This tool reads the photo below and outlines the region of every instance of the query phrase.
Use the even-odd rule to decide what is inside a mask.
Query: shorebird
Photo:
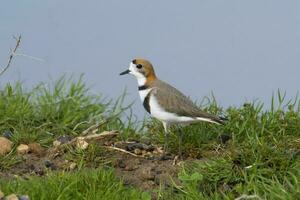
[[[142,59],[134,59],[130,64],[128,69],[121,73],[119,75],[131,74],[135,76],[137,80],[138,84],[138,89],[141,100],[146,111],[153,117],[157,119],[162,122],[164,128],[165,138],[164,152],[167,152],[167,147],[169,131],[170,126],[174,124],[178,125],[195,123],[196,122],[203,121],[221,125],[223,125],[226,119],[203,111],[194,104],[191,100],[178,90],[174,87],[163,81],[157,78],[154,69],[152,65],[148,60]],[[181,156],[181,139],[182,133],[180,133],[179,142],[179,156]]]

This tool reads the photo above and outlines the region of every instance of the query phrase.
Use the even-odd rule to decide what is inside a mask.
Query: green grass
[[[288,100],[285,95],[278,91],[271,99],[271,105],[268,109],[260,102],[248,102],[239,107],[219,108],[214,98],[206,98],[198,105],[212,113],[225,115],[230,119],[224,127],[206,123],[199,123],[184,127],[183,148],[184,155],[200,159],[192,162],[185,162],[178,176],[181,181],[180,185],[174,184],[173,188],[157,190],[160,199],[233,199],[245,195],[252,195],[259,199],[297,199],[300,195],[300,106],[298,98]],[[79,135],[86,129],[94,124],[100,124],[100,131],[116,129],[122,132],[119,139],[138,138],[145,138],[157,144],[164,144],[163,128],[160,122],[151,119],[144,121],[142,127],[138,127],[131,114],[124,117],[124,110],[131,108],[123,105],[125,93],[115,100],[107,100],[97,95],[91,94],[81,78],[77,80],[70,78],[64,77],[51,84],[41,84],[31,90],[25,90],[20,82],[13,85],[8,84],[0,90],[0,131],[9,130],[14,132],[13,141],[15,146],[21,143],[37,142],[46,147],[51,145],[52,141],[61,135]],[[126,189],[122,182],[114,177],[112,171],[100,169],[83,172],[84,169],[97,168],[108,162],[104,157],[104,150],[92,143],[87,151],[81,151],[71,148],[66,156],[68,160],[76,162],[79,169],[78,173],[67,173],[49,174],[44,178],[33,177],[28,180],[18,179],[8,183],[0,182],[1,190],[28,194],[37,199],[38,195],[44,195],[52,199],[57,199],[61,195],[60,199],[66,199],[69,194],[74,199],[117,199],[122,196],[131,199],[140,199],[142,194],[147,199],[147,194],[135,189]],[[4,172],[12,166],[21,161],[14,152],[0,158],[0,171]],[[177,153],[178,139],[175,134],[171,134],[169,144],[171,152]],[[230,135],[231,139],[226,144],[222,144],[218,138],[222,134]],[[63,183],[66,190],[58,188]],[[175,126],[171,131],[175,133],[177,130]],[[81,188],[84,184],[90,187]],[[54,194],[49,194],[52,189]],[[85,190],[78,193],[80,189]]]
[[[133,199],[150,200],[150,194],[130,187],[126,186],[115,177],[112,170],[87,170],[85,171],[79,171],[75,173],[66,172],[54,173],[45,177],[30,177],[29,180],[19,179],[7,183],[0,180],[0,184],[3,192],[7,194],[19,192],[17,194],[28,194],[32,200],[37,199],[35,200],[64,199],[82,199],[91,200],[98,199],[96,200],[105,199],[126,199],[130,200]]]
[[[100,124],[100,130],[115,129],[119,129],[131,131],[120,119],[120,114],[127,108],[122,105],[125,96],[124,94],[114,101],[110,100],[106,100],[99,95],[95,95],[91,94],[83,82],[81,77],[77,82],[70,78],[63,77],[51,84],[41,84],[31,90],[25,90],[20,82],[13,85],[7,84],[0,92],[0,132],[6,130],[10,130],[14,132],[13,142],[17,144],[21,143],[38,142],[45,145],[49,145],[53,139],[65,134],[76,136],[80,134],[91,125]]]
[[[131,120],[131,116],[127,116],[128,123],[123,123],[121,119],[121,114],[130,107],[122,105],[125,97],[125,93],[115,100],[104,99],[99,95],[92,94],[83,82],[81,77],[77,80],[63,76],[63,77],[52,83],[42,83],[30,90],[26,90],[20,82],[13,84],[8,84],[0,90],[0,134],[6,130],[10,130],[14,133],[12,139],[16,148],[17,144],[37,142],[46,147],[50,146],[55,139],[62,135],[70,135],[75,136],[79,135],[90,126],[97,124],[99,125],[99,132],[106,130],[122,130],[121,139],[126,139],[129,135],[135,137],[135,132]],[[8,168],[21,160],[13,153],[0,158],[0,171]]]
[[[206,109],[216,113],[226,113],[229,119],[228,123],[223,127],[205,123],[193,125],[184,128],[185,133],[184,140],[184,153],[194,152],[195,156],[204,160],[192,163],[186,163],[179,176],[182,181],[182,186],[176,186],[178,191],[175,196],[179,199],[233,199],[243,195],[253,195],[258,196],[254,199],[296,199],[300,197],[300,157],[299,153],[300,145],[300,105],[298,99],[285,101],[285,96],[278,91],[277,100],[273,96],[270,110],[265,109],[262,103],[256,102],[246,104],[239,108],[232,107],[225,110],[218,108],[214,102],[209,104]],[[151,121],[148,126],[151,136],[158,141],[163,141],[162,127],[156,122]],[[220,134],[229,134],[232,138],[227,144],[223,144],[216,139]],[[171,139],[172,152],[176,152],[178,141],[175,133]],[[174,193],[172,195],[174,199]]]

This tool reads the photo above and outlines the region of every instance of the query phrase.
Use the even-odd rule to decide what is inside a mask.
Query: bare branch
[[[7,65],[1,70],[0,75],[0,76],[4,74],[7,69],[9,68],[13,58],[14,57],[17,50],[20,44],[21,40],[21,34],[17,39],[14,35],[14,39],[16,39],[17,43],[16,41],[16,45],[15,47],[12,51],[9,57]]]
[[[123,149],[112,146],[100,146],[108,149],[110,149],[118,151],[131,155],[135,157],[142,157],[144,156],[140,156],[136,154],[130,152]]]
[[[253,199],[257,199],[262,200],[262,198],[257,195],[249,195],[243,194],[243,195],[237,198],[234,199],[237,200],[244,200]]]
[[[111,131],[105,131],[100,134],[96,134],[90,135],[83,137],[84,139],[89,140],[98,140],[109,137],[114,137],[120,134],[119,133],[119,132],[115,130]]]
[[[45,60],[37,57],[25,54],[20,53],[16,53],[13,55],[18,56],[22,56],[36,61],[45,62]]]

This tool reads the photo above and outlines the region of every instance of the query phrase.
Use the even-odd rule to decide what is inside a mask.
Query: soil
[[[103,160],[110,160],[105,166],[114,167],[117,177],[123,180],[126,185],[137,187],[145,191],[153,191],[162,187],[170,187],[174,182],[179,184],[179,180],[177,178],[178,171],[180,167],[180,162],[176,159],[177,157],[173,155],[166,156],[162,159],[163,152],[160,147],[142,143],[138,141],[130,142],[117,142],[110,139],[106,141],[102,140],[101,142],[97,141],[97,145],[102,145],[109,153],[102,155],[104,156]],[[13,179],[17,176],[22,177],[26,179],[29,176],[34,174],[40,176],[46,175],[48,171],[76,170],[76,164],[70,161],[68,161],[65,155],[70,146],[66,149],[64,145],[50,147],[49,149],[43,149],[43,153],[36,152],[32,152],[28,154],[18,156],[19,162],[12,166],[11,168],[0,173],[1,178]],[[153,192],[152,195],[155,200],[155,195]],[[117,148],[119,149],[113,149],[110,147]]]

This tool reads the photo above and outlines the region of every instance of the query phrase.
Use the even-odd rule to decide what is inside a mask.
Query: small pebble
[[[27,195],[18,195],[18,200],[30,200],[29,196]]]
[[[61,145],[62,143],[60,141],[56,140],[54,141],[53,142],[53,146],[56,147]]]
[[[87,149],[89,145],[89,143],[88,143],[83,139],[85,138],[79,137],[78,137],[76,141],[76,147],[83,150]]]
[[[41,147],[41,145],[37,143],[30,143],[32,144],[28,144],[29,148],[29,150],[30,152],[39,156],[42,156],[44,153],[44,149],[45,148]]]
[[[13,134],[14,133],[9,130],[5,130],[2,135],[4,135],[2,136],[8,139],[11,139],[13,135]]]
[[[70,170],[74,170],[77,166],[77,164],[73,162],[72,162],[69,167]]]
[[[20,144],[17,148],[17,153],[21,155],[27,154],[29,151],[29,146],[24,144]]]
[[[4,193],[0,190],[0,199],[4,197]]]
[[[6,138],[4,137],[0,137],[0,155],[4,155],[8,153],[12,150],[12,142]]]
[[[157,147],[156,150],[158,154],[163,154],[164,152],[163,148],[161,147]]]
[[[11,194],[7,196],[6,195],[5,200],[19,200],[17,195],[13,194]]]
[[[143,152],[139,149],[134,149],[134,153],[137,155],[141,155],[142,153]]]

